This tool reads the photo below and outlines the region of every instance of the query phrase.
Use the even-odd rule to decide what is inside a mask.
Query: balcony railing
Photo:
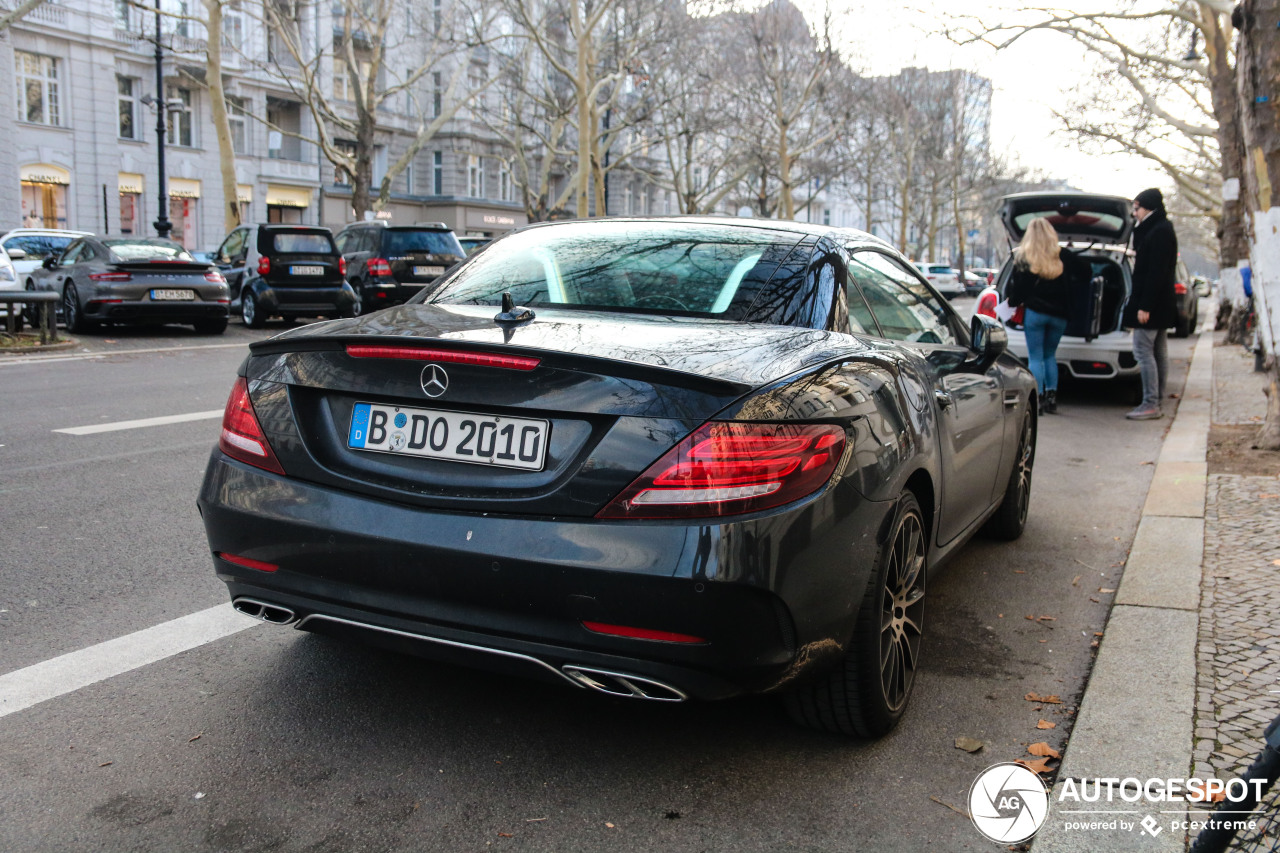
[[[65,27],[68,22],[68,11],[66,7],[54,3],[46,2],[28,12],[23,20],[30,23],[37,23],[55,27]],[[11,3],[1,4],[6,10],[11,7]],[[15,1],[12,5],[16,5]]]

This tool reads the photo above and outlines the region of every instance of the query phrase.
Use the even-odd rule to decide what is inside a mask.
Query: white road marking
[[[159,353],[177,353],[209,349],[248,348],[248,342],[238,342],[240,343],[214,344],[179,347],[166,347],[105,351],[90,353],[77,353],[34,355],[0,359],[0,368],[16,365],[55,362],[68,362],[108,358],[114,356]]]
[[[170,424],[217,418],[221,417],[224,413],[223,409],[200,412],[100,424],[68,428],[54,429],[53,432],[80,436],[99,433]]]
[[[11,672],[0,676],[0,718],[10,714],[250,628],[263,624],[237,612],[227,603]]]

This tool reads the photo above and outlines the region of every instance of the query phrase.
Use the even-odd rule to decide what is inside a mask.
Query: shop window
[[[145,229],[141,208],[141,197],[139,193],[120,192],[119,197],[120,209],[119,213],[120,233],[126,235],[132,235],[142,233]]]
[[[59,86],[59,63],[57,58],[15,50],[15,62],[18,117],[20,121],[57,126],[62,125]]]

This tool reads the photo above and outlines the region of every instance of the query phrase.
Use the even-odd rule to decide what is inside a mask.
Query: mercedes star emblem
[[[424,392],[429,398],[437,398],[444,394],[448,387],[449,379],[445,370],[435,363],[424,366],[421,376],[421,385]]]

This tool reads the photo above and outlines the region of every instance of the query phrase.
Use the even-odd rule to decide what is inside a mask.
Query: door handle
[[[948,409],[953,404],[953,398],[951,394],[947,392],[939,390],[935,390],[934,393],[935,399],[941,409]]]

